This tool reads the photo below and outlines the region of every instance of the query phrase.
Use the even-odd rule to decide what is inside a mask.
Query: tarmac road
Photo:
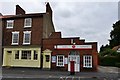
[[[99,71],[97,72],[81,72],[77,73],[74,75],[69,75],[71,74],[67,71],[60,71],[48,70],[44,70],[33,68],[3,68],[2,71],[3,75],[1,76],[3,77],[2,80],[120,80],[119,77],[120,79],[120,74],[119,76],[120,72],[119,73],[120,69],[113,67],[107,67],[99,66],[98,70],[99,68]]]

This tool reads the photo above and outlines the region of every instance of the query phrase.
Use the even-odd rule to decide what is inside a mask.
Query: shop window
[[[19,32],[15,32],[17,31],[13,32],[12,33],[12,45],[18,45],[19,41]]]
[[[64,65],[64,55],[57,55],[57,66],[63,67]]]
[[[31,31],[24,31],[24,32],[23,44],[30,44],[31,36]]]
[[[37,51],[34,51],[34,60],[37,60],[38,58],[38,56]]]
[[[86,56],[83,56],[83,67],[88,68],[92,68],[92,56],[88,55],[84,55]]]
[[[31,27],[32,23],[32,19],[30,18],[25,18],[24,26],[25,28],[30,27]]]
[[[7,53],[12,53],[12,51],[7,51]]]
[[[31,51],[22,51],[21,59],[31,59]]]
[[[5,28],[13,28],[14,20],[7,20],[7,27]]]
[[[16,51],[15,54],[15,59],[19,59],[19,51]]]
[[[46,59],[46,62],[49,62],[50,58],[50,56],[49,55],[45,55]]]

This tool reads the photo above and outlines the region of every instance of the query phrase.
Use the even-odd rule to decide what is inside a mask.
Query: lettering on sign
[[[57,49],[92,49],[92,45],[55,45],[54,48]]]

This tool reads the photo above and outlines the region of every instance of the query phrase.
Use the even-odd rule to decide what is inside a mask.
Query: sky
[[[57,31],[62,33],[62,37],[80,37],[80,39],[85,39],[86,42],[94,42],[92,41],[98,42],[98,52],[101,45],[105,45],[109,43],[108,41],[110,38],[110,31],[112,30],[112,26],[117,20],[118,22],[118,1],[116,0],[79,0],[60,0],[62,1],[54,0],[33,0],[25,0],[27,1],[19,0],[1,0],[0,3],[0,13],[2,13],[4,15],[8,15],[15,14],[15,5],[20,5],[26,12],[27,13],[41,13],[45,12],[45,2],[50,2],[51,7],[53,11],[53,21],[56,32]]]

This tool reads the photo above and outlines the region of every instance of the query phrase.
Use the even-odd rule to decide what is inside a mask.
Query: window
[[[23,44],[30,44],[31,36],[31,31],[25,31],[24,33]]]
[[[64,66],[64,55],[57,55],[57,66],[61,66],[60,67]]]
[[[22,51],[21,59],[31,59],[31,51]]]
[[[31,27],[32,21],[32,19],[30,18],[25,18],[24,28],[25,27],[26,28],[27,27]]]
[[[19,59],[19,51],[16,51],[15,54],[15,59]]]
[[[83,67],[90,68],[92,68],[92,56],[88,55],[84,55],[86,56],[83,56],[83,62],[84,60],[83,64]]]
[[[45,55],[46,57],[46,62],[49,62],[50,58],[50,56],[49,55]]]
[[[18,45],[19,41],[19,32],[12,32],[12,45]]]
[[[7,53],[12,53],[12,51],[7,51]]]
[[[7,20],[7,28],[13,28],[14,20]]]
[[[34,61],[35,59],[36,61],[38,56],[37,51],[34,51]]]

